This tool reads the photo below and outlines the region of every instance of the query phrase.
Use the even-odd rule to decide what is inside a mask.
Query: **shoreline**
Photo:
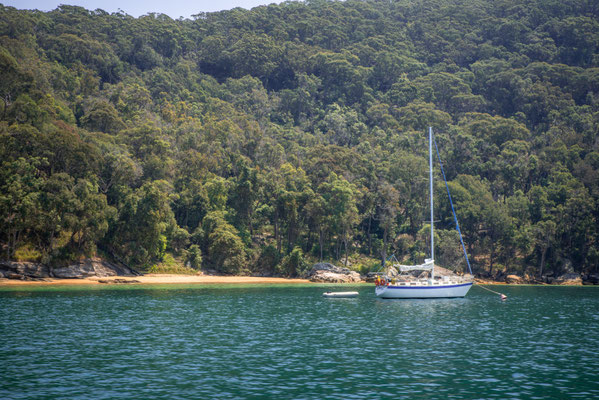
[[[77,278],[45,278],[42,280],[24,280],[0,278],[0,287],[56,286],[75,286],[118,285],[139,285],[172,284],[197,284],[201,285],[220,284],[305,284],[324,285],[321,283],[313,282],[308,279],[273,277],[234,276],[228,275],[194,275],[172,274],[147,274],[139,276],[119,276],[99,277]],[[475,284],[482,285],[523,286],[586,286],[582,284],[572,284],[568,285],[558,284],[511,283],[481,279],[475,279]],[[337,283],[335,284],[344,285],[367,284],[368,282],[363,281],[355,283]]]
[[[76,278],[69,279],[59,278],[44,278],[44,280],[36,280],[0,279],[0,287],[54,286],[109,285],[117,284],[121,285],[125,284],[129,285],[162,284],[269,284],[298,284],[315,283],[306,279],[292,278],[268,277],[234,276],[200,275],[156,274],[147,274],[139,276],[118,276],[100,277]]]

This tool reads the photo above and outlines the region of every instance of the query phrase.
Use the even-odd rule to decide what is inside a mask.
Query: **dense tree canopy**
[[[50,12],[26,11],[0,5],[0,244],[3,258],[40,260],[49,264],[99,252],[143,270],[170,256],[193,268],[208,268],[230,273],[275,273],[300,276],[310,260],[325,259],[354,264],[395,255],[407,262],[421,262],[427,250],[427,163],[426,126],[433,126],[465,240],[476,273],[597,271],[599,262],[599,8],[593,0],[525,1],[469,0],[310,0],[195,15],[193,19],[175,20],[158,13],[139,17],[63,5]],[[437,170],[438,264],[463,266],[444,185]]]

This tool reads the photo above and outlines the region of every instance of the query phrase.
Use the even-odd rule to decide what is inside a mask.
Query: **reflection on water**
[[[413,300],[382,300],[375,297],[371,286],[357,286],[360,296],[354,299],[323,299],[323,287],[307,286],[193,286],[82,289],[58,288],[0,292],[0,399],[76,398],[289,399],[440,398],[464,399],[481,398],[599,398],[599,358],[594,345],[599,338],[599,288],[506,287],[507,302],[474,287],[465,299]]]

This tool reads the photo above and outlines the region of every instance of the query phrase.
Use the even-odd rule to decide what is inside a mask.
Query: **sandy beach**
[[[228,276],[200,275],[157,274],[148,274],[141,276],[128,276],[94,277],[82,279],[62,279],[48,278],[42,281],[17,280],[11,279],[0,279],[0,286],[18,286],[41,285],[98,285],[123,283],[138,284],[270,284],[279,284],[283,283],[290,284],[299,284],[310,283],[310,281],[305,279],[292,279],[273,277]]]
[[[156,284],[304,284],[309,283],[318,284],[306,279],[295,279],[275,277],[228,276],[206,275],[157,274],[147,274],[142,276],[125,276],[93,277],[81,279],[68,279],[46,278],[42,280],[24,280],[0,278],[0,287],[31,286],[88,285],[125,284],[147,284],[151,285]],[[504,282],[476,278],[474,284],[483,285],[508,285]],[[582,286],[582,284],[577,284],[574,286]],[[521,284],[528,285],[527,283],[520,283]]]

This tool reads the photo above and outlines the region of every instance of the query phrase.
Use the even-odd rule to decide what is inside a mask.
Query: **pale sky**
[[[90,10],[94,10],[99,8],[107,12],[112,13],[121,10],[130,15],[136,17],[152,12],[161,13],[168,15],[174,19],[181,17],[188,18],[200,12],[209,12],[227,10],[237,7],[248,9],[261,5],[266,5],[274,3],[281,3],[283,0],[166,0],[136,0],[130,1],[120,0],[64,0],[60,1],[46,0],[0,0],[0,4],[7,6],[11,6],[20,9],[37,9],[43,11],[49,11],[54,9],[61,4],[75,5],[83,7]]]

